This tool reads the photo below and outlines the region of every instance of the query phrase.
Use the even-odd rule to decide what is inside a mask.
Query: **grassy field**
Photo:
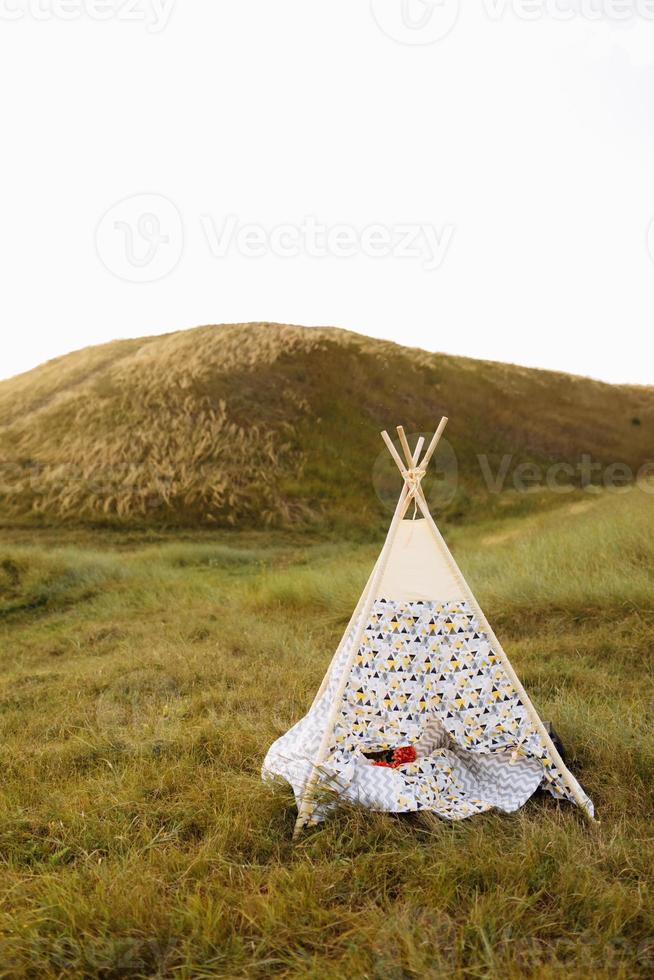
[[[542,716],[554,722],[569,752],[570,766],[594,801],[600,824],[589,826],[575,808],[538,795],[514,816],[490,814],[452,825],[345,809],[292,845],[295,813],[289,789],[260,782],[260,764],[269,744],[307,710],[379,545],[336,543],[304,535],[222,532],[165,533],[12,530],[0,545],[0,705],[2,778],[0,792],[0,977],[281,977],[394,979],[451,977],[628,978],[654,974],[654,825],[654,679],[654,496],[635,488],[626,494],[577,495],[557,510],[491,523],[453,527],[446,536]]]

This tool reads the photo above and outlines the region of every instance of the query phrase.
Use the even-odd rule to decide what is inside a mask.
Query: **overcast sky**
[[[428,349],[570,371],[613,381],[654,383],[654,50],[654,0],[474,0],[425,3],[421,0],[215,0],[0,0],[0,115],[3,137],[0,238],[2,326],[0,377],[9,376],[70,350],[119,338],[164,332],[209,323],[261,320],[338,326]]]

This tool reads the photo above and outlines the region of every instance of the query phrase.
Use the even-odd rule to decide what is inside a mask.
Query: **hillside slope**
[[[563,374],[425,352],[331,328],[312,328],[256,323],[202,327],[162,336],[115,342],[69,354],[0,384],[0,520],[68,521],[198,525],[358,524],[382,518],[384,489],[392,475],[383,461],[379,430],[402,422],[409,433],[431,432],[442,413],[451,417],[443,459],[450,465],[451,491],[444,498],[450,513],[461,513],[488,494],[477,454],[486,453],[488,471],[495,474],[505,454],[511,454],[510,473],[517,463],[564,461],[576,466],[583,452],[603,467],[620,460],[636,471],[653,454],[654,389],[609,384]]]

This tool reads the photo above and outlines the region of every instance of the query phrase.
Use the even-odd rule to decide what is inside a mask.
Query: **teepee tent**
[[[322,819],[334,796],[385,812],[428,811],[452,821],[494,808],[510,813],[520,807],[540,785],[557,798],[576,802],[591,819],[594,806],[562,760],[441,535],[429,511],[421,483],[448,419],[443,418],[422,458],[422,437],[412,454],[402,427],[397,427],[405,462],[385,431],[381,434],[402,476],[403,485],[384,545],[308,714],[270,747],[263,765],[263,777],[281,776],[292,785],[298,806],[296,830]],[[413,517],[405,516],[414,501]]]

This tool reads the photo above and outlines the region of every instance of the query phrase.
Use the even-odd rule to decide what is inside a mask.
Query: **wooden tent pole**
[[[332,705],[311,774],[305,787],[298,813],[293,836],[296,837],[310,817],[312,809],[312,795],[318,783],[319,769],[327,755],[338,711],[355,656],[358,652],[367,622],[369,611],[376,597],[375,593],[384,571],[388,555],[398,527],[408,507],[410,492],[408,484],[404,482],[384,545],[372,572],[363,595],[341,641],[340,648],[357,616],[360,615],[359,629],[353,640],[351,652],[347,662],[344,666],[339,684],[332,701]],[[401,464],[401,460],[386,432],[382,435],[404,476],[405,472]],[[411,461],[415,467],[425,440],[420,436]],[[321,694],[326,686],[331,668],[331,664],[321,687]]]
[[[406,436],[405,431],[403,426],[399,425],[396,428],[407,464],[408,469],[414,467],[414,455],[411,451]]]
[[[411,463],[410,468],[417,468],[421,471],[420,478],[425,475],[426,469],[434,452],[437,447],[448,421],[447,417],[443,416],[437,428],[425,454],[418,464],[419,453],[424,441],[419,440]],[[403,478],[407,480],[408,472],[387,432],[383,430],[381,434]],[[407,458],[411,458],[403,427],[398,425],[397,429],[402,445],[406,445]]]
[[[367,622],[370,609],[375,598],[376,591],[386,565],[386,561],[398,527],[408,505],[409,489],[405,481],[400,495],[387,536],[374,572],[374,577],[364,606],[361,611],[359,626],[347,661],[343,667],[340,680],[333,697],[323,736],[313,764],[313,768],[305,787],[298,813],[293,836],[297,837],[298,833],[310,818],[314,805],[312,797],[318,783],[320,768],[326,757],[330,744],[338,713],[354,659],[358,652]]]
[[[436,448],[441,438],[443,432],[448,422],[448,417],[443,416],[424,456],[420,463],[421,469],[426,469]]]
[[[583,812],[589,820],[595,821],[588,811],[577,780],[572,776],[553,743],[527,693],[513,669],[509,659],[475,597],[463,574],[442,536],[430,512],[421,488],[416,495],[417,504],[434,535],[438,546],[450,564],[453,573],[458,579],[491,643],[525,708],[534,726],[539,733],[561,773],[564,782]]]
[[[319,689],[309,710],[313,709],[322,696],[327,685],[331,670],[352,627],[364,603],[369,591],[377,565],[381,556],[381,552],[367,580],[363,591],[341,638],[327,670],[325,673]],[[398,432],[402,431],[401,440],[403,435],[406,446],[407,459],[410,466],[416,466],[425,441],[423,435],[418,438],[413,455],[410,451],[403,428],[399,425]]]
[[[384,430],[381,435],[391,455],[404,479],[406,479],[408,474],[407,470],[404,464],[387,432]]]

